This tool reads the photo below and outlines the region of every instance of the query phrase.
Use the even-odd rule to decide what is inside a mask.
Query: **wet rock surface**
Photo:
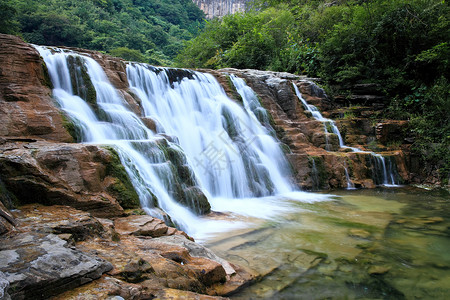
[[[148,299],[156,296],[162,299],[169,299],[178,293],[183,297],[196,297],[200,299],[214,299],[201,294],[218,295],[227,295],[246,285],[252,280],[252,276],[238,267],[234,267],[204,247],[195,243],[183,232],[167,226],[160,220],[144,215],[132,215],[110,219],[97,219],[89,213],[67,206],[44,206],[30,203],[13,212],[18,223],[14,230],[0,236],[0,276],[0,287],[14,299],[45,299],[53,295],[57,299],[84,299],[91,296],[100,299],[117,296],[127,299]]]
[[[255,70],[240,70],[228,68],[218,71],[222,74],[232,74],[245,79],[247,84],[258,94],[260,102],[272,117],[272,126],[281,142],[287,145],[287,157],[294,170],[294,181],[304,189],[317,190],[335,188],[345,188],[349,186],[349,179],[352,186],[358,188],[372,188],[379,185],[371,152],[375,150],[396,163],[397,181],[407,183],[410,179],[408,160],[408,147],[399,146],[405,142],[407,122],[391,120],[374,123],[373,119],[379,115],[379,111],[374,111],[374,107],[366,105],[367,99],[356,106],[347,106],[335,99],[331,100],[323,90],[312,79],[287,73]],[[315,119],[299,100],[294,91],[293,84],[295,84],[308,104],[316,106],[321,112],[324,117],[334,119],[341,133],[345,145],[358,148],[367,152],[354,152],[347,148],[340,147],[338,136],[332,132],[328,125]],[[374,87],[370,85],[360,87],[361,91]],[[227,86],[227,81],[221,80],[222,85]],[[234,93],[228,93],[232,98]]]

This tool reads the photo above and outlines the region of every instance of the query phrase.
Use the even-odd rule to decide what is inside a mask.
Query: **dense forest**
[[[130,60],[152,63],[158,65],[170,65],[172,58],[183,48],[183,42],[193,38],[204,24],[204,13],[190,0],[44,0],[1,0],[0,5],[0,33],[4,33],[20,35],[25,41],[37,44],[78,47],[101,51]]]
[[[177,57],[178,65],[186,67],[220,68],[224,67],[249,68],[289,72],[322,78],[329,95],[335,94],[337,86],[341,95],[346,88],[359,83],[374,83],[381,87],[380,92],[386,96],[387,102],[383,117],[393,119],[410,119],[410,131],[414,134],[413,154],[420,156],[423,163],[435,166],[444,182],[448,181],[450,169],[450,86],[449,82],[450,36],[450,8],[447,0],[338,0],[333,1],[313,0],[255,0],[251,11],[244,14],[237,14],[210,21],[198,37],[187,42],[187,46]]]

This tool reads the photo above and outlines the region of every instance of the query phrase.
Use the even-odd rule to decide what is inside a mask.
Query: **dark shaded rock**
[[[51,296],[89,282],[98,278],[104,273],[112,269],[112,265],[98,258],[89,256],[80,251],[73,249],[67,247],[67,242],[52,234],[45,234],[34,232],[22,233],[8,237],[8,240],[2,239],[0,247],[0,269],[5,275],[10,284],[8,291],[13,299],[45,299]]]

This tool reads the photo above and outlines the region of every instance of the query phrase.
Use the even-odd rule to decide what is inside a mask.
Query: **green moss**
[[[96,91],[93,85],[82,58],[79,56],[72,55],[74,56],[69,56],[67,60],[70,74],[73,91],[75,95],[77,95],[83,99],[92,107],[94,111],[98,113],[99,109],[96,98],[97,96]]]
[[[328,179],[329,175],[325,167],[325,166],[324,162],[322,158],[318,156],[311,156],[308,163],[310,167],[312,170],[311,174],[311,178],[313,178],[314,184],[313,188],[318,189],[320,189],[327,188],[328,184]],[[313,168],[313,162],[315,166],[315,171]]]
[[[61,113],[62,120],[63,122],[63,126],[71,136],[73,140],[73,142],[81,142],[82,138],[82,133],[79,127],[72,121],[63,113]]]
[[[107,146],[103,147],[111,153],[111,158],[110,162],[106,166],[106,174],[116,179],[107,189],[110,194],[115,197],[121,206],[126,209],[132,208],[136,208],[140,207],[140,202],[139,197],[136,192],[126,171],[120,160],[119,156],[114,148]]]
[[[180,202],[187,206],[193,211],[197,214],[205,214],[210,212],[211,211],[211,207],[209,202],[207,198],[201,190],[200,188],[196,187],[190,187],[183,190],[183,192],[184,196]]]
[[[318,257],[322,259],[327,259],[328,257],[329,256],[325,253],[315,251],[307,249],[299,249],[303,252],[309,255],[317,256]]]
[[[279,143],[280,147],[284,154],[291,154],[292,152],[292,151],[288,145],[284,143],[280,143],[280,145]]]
[[[243,104],[243,100],[241,96],[238,92],[232,81],[230,76],[227,75],[226,78],[227,82],[229,87],[232,92],[232,98],[236,100],[240,103]]]
[[[53,84],[50,77],[48,69],[44,61],[42,61],[42,65],[41,63],[44,78],[43,76],[42,84],[50,88],[51,89],[53,89]]]
[[[350,228],[362,229],[372,234],[376,231],[377,231],[377,227],[371,225],[360,223],[350,221],[335,217],[325,216],[321,216],[320,219],[325,222],[329,224],[333,224],[337,226],[345,227]]]
[[[222,113],[223,119],[222,118],[223,125],[226,131],[232,140],[238,136],[238,131],[236,127],[235,121],[233,118],[233,114],[229,111],[227,107],[223,107],[222,109]]]

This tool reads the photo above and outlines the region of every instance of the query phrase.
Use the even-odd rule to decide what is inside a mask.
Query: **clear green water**
[[[256,220],[249,228],[227,233],[210,240],[206,245],[233,263],[237,263],[258,276],[258,282],[231,297],[235,299],[450,299],[450,197],[447,191],[431,191],[410,187],[400,188],[383,188],[372,190],[334,191],[333,201],[319,202],[311,204],[292,202],[292,212],[269,221]]]

